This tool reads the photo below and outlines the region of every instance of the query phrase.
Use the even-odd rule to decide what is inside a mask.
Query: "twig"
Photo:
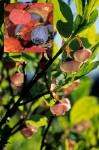
[[[43,136],[41,144],[40,150],[42,150],[42,148],[43,148],[45,144],[44,141],[48,132],[49,129],[53,120],[54,116],[51,116],[49,120],[48,126],[47,127],[43,135]]]
[[[35,100],[36,100],[43,96],[50,93],[48,92],[50,91],[46,91],[46,92],[36,96],[28,99],[28,100],[24,102],[19,104],[19,106],[24,105],[30,102],[33,102],[34,104]]]

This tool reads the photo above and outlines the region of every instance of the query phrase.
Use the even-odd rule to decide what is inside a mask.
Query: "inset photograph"
[[[45,52],[49,49],[52,50],[53,34],[53,5],[50,3],[11,3],[9,4],[4,4],[4,52],[10,53],[13,52]]]

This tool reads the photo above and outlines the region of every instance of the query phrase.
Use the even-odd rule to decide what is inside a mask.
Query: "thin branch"
[[[46,91],[46,92],[36,96],[28,99],[28,100],[24,102],[19,104],[19,106],[25,105],[26,104],[30,102],[36,102],[34,101],[45,95],[49,94],[49,91]]]
[[[45,144],[45,142],[44,142],[49,129],[54,118],[54,116],[51,116],[49,120],[48,126],[47,127],[43,135],[42,141],[41,144],[40,150],[42,150]]]
[[[47,89],[48,89],[50,95],[54,100],[54,98],[51,91],[50,92],[50,88],[48,84],[47,74],[45,72],[44,74],[45,80]]]

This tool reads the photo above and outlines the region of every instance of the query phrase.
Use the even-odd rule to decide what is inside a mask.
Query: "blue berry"
[[[42,18],[43,17],[38,14],[33,12],[32,14],[31,12],[31,16],[32,20],[37,20],[41,22],[44,22],[44,19]]]
[[[32,0],[20,0],[21,3],[30,2],[32,2]]]
[[[38,44],[42,44],[45,43],[48,39],[48,31],[46,26],[38,26],[34,28],[31,34],[31,39],[33,42],[34,43],[40,45]]]
[[[22,26],[22,24],[18,24],[20,25],[17,25],[15,31],[15,35],[17,35],[19,33]]]
[[[49,33],[52,33],[53,31],[53,26],[50,24],[46,25],[47,28]]]

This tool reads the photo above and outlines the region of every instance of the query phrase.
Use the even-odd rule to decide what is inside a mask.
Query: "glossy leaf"
[[[81,22],[82,18],[80,15],[77,15],[73,23],[73,30],[75,31],[77,29]]]
[[[73,17],[72,12],[70,8],[65,2],[59,1],[60,10],[63,16],[66,20],[65,21],[60,19],[61,20],[58,19],[57,23],[56,27],[57,25],[57,29],[61,36],[65,37],[69,37],[72,32],[73,24]]]
[[[77,11],[80,16],[82,16],[84,11],[85,4],[85,0],[75,0]]]
[[[99,114],[99,107],[97,102],[97,98],[92,96],[85,96],[87,97],[82,97],[82,98],[77,100],[77,102],[75,102],[75,103],[72,107],[70,114],[70,119],[72,124],[76,124],[81,121],[84,120],[90,119],[91,118],[98,114]]]
[[[96,9],[92,11],[90,15],[88,23],[87,23],[82,27],[78,33],[80,33],[85,30],[92,26],[96,21],[98,16],[98,10]]]
[[[62,14],[60,10],[59,4],[58,0],[56,0],[52,1],[54,0],[48,0],[49,3],[52,3],[54,7],[53,12],[53,22],[56,27],[56,25],[58,20],[61,20],[65,22],[66,20]]]
[[[97,8],[98,5],[99,7],[99,1],[97,0],[89,0],[88,7],[88,11],[90,12]]]

